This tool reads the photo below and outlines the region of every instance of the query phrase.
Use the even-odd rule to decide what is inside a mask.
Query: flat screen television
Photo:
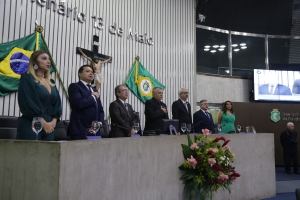
[[[254,100],[259,101],[287,101],[300,102],[300,71],[290,71],[272,70],[254,69]]]

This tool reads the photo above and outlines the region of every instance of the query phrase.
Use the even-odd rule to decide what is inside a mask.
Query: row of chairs
[[[17,131],[18,117],[6,116],[0,116],[0,139],[16,139]],[[55,141],[64,140],[68,140],[67,132],[69,124],[69,120],[62,120],[57,123],[55,129],[54,139]],[[105,121],[104,124],[105,126],[101,127],[100,132],[100,136],[103,137],[109,137],[109,129],[107,125],[107,121]]]

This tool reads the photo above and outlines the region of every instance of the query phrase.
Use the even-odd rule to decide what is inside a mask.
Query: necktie
[[[124,103],[124,105],[128,113],[128,107],[127,103]]]
[[[184,102],[184,104],[187,110],[187,112],[189,112],[187,102]]]
[[[273,85],[269,86],[271,87],[270,92],[270,94],[273,94],[274,92],[274,86]]]
[[[87,89],[91,91],[91,85],[89,84],[85,85],[89,88]]]
[[[207,111],[205,111],[205,113],[210,120],[210,117]]]

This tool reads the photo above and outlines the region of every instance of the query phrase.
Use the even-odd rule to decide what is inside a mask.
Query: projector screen
[[[261,101],[300,101],[300,71],[288,71],[270,70],[254,69],[254,100]]]

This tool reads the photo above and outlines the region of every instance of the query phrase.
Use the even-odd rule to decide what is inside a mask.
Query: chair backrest
[[[108,123],[105,119],[104,122],[101,127],[99,131],[100,136],[103,138],[108,138],[109,136],[109,132],[110,132],[109,128]]]
[[[17,128],[18,121],[18,117],[8,116],[0,116],[0,127],[16,128]]]
[[[0,127],[0,139],[16,139],[17,132],[17,128],[16,128]]]
[[[67,133],[66,129],[65,124],[63,121],[59,121],[56,125],[55,129],[54,130],[54,141],[65,140],[69,139],[67,137]]]

